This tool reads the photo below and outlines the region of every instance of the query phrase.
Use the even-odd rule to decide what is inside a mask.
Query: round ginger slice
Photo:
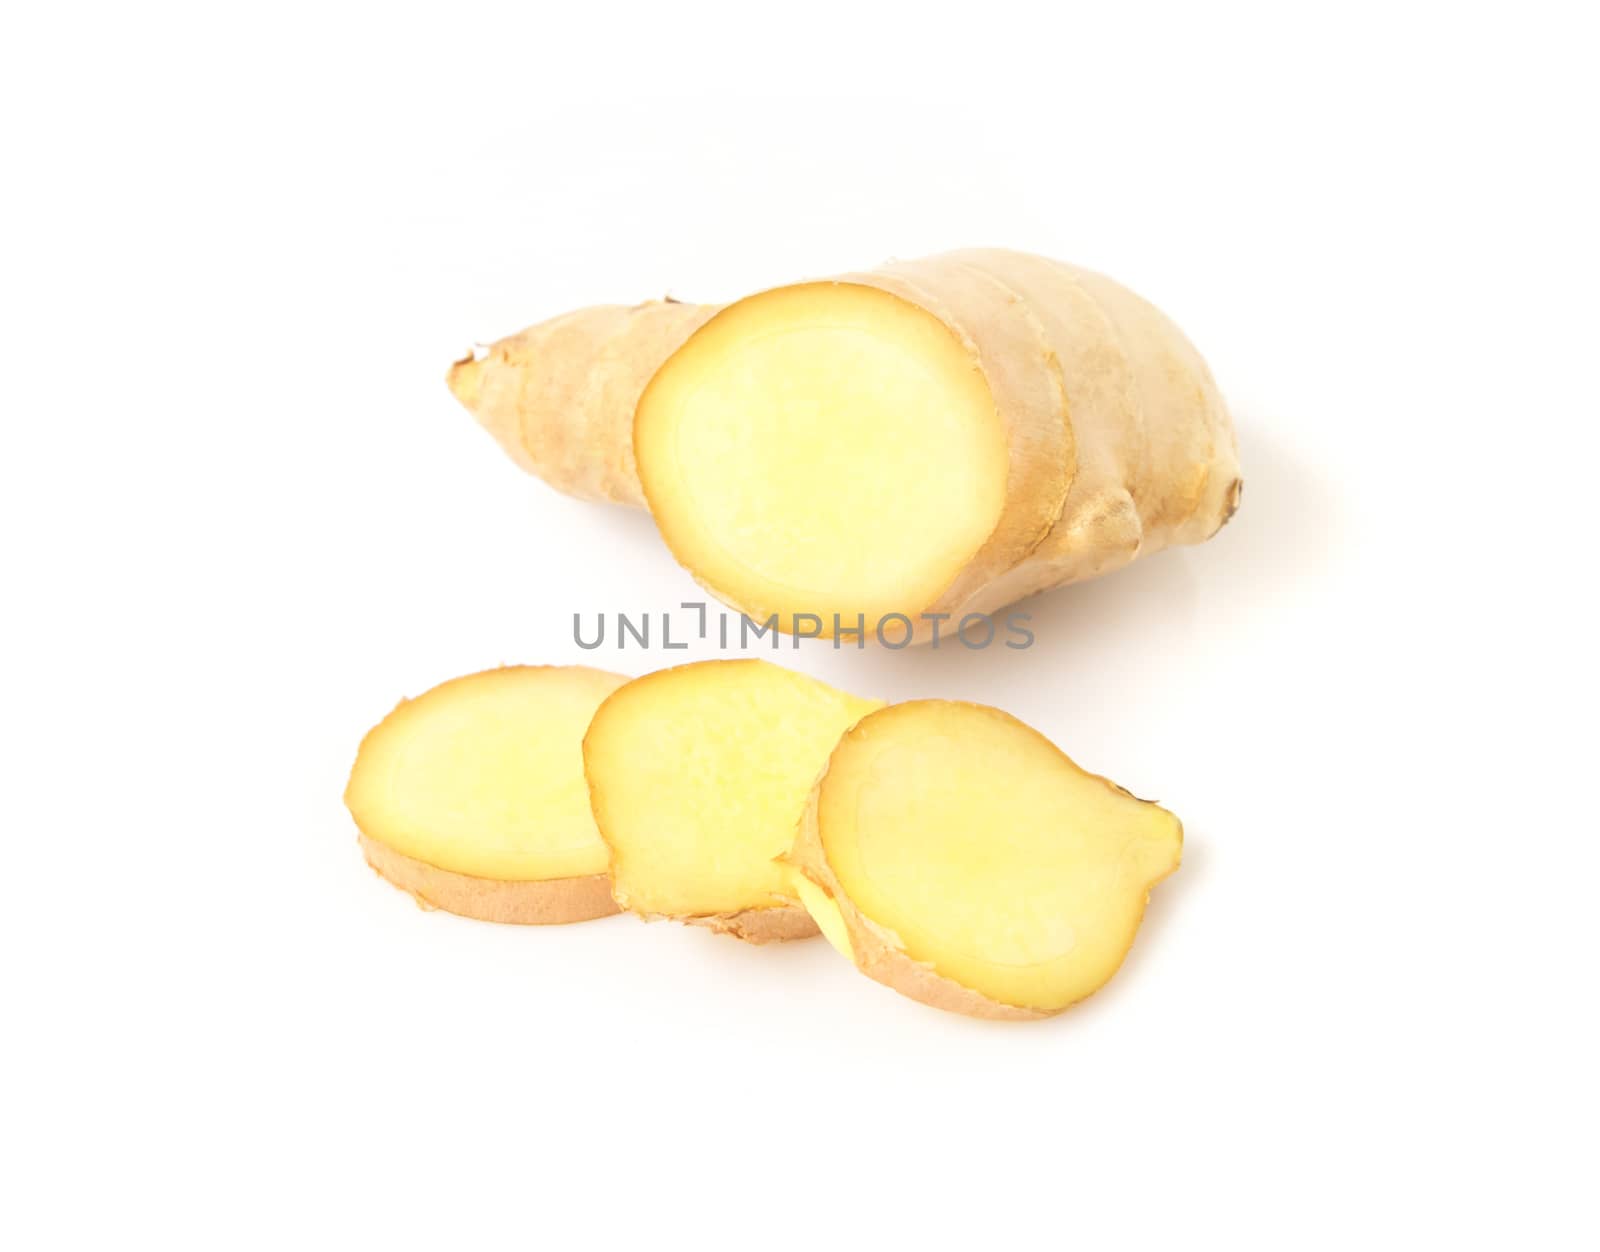
[[[822,282],[783,288],[748,298],[717,313],[664,363],[644,391],[634,416],[634,447],[642,487],[661,532],[676,558],[719,596],[759,622],[776,615],[779,630],[796,632],[796,616],[816,615],[823,637],[858,627],[873,635],[885,614],[918,612],[934,604],[995,531],[1007,501],[1008,435],[972,349],[944,322],[908,299],[858,283]]]
[[[598,708],[584,740],[583,753],[596,825],[610,850],[614,897],[622,906],[649,918],[675,918],[756,943],[816,935],[817,929],[807,911],[794,900],[787,871],[777,859],[790,848],[810,787],[842,732],[882,703],[853,696],[759,659],[698,662],[646,675],[618,689]]]
[[[627,678],[584,667],[507,667],[451,680],[401,704],[364,738],[344,797],[359,830],[362,849],[371,867],[422,905],[488,921],[528,924],[552,924],[588,920],[620,911],[611,896],[607,853],[590,811],[582,761],[581,741],[595,710]]]
[[[868,976],[929,1005],[983,1018],[1038,1018],[1056,1013],[1096,991],[1115,973],[1134,939],[1152,885],[1178,868],[1183,832],[1177,817],[1100,777],[1084,772],[1039,733],[999,710],[967,703],[927,700],[895,705],[865,717],[843,736],[811,794],[789,862],[795,889],[831,942]]]

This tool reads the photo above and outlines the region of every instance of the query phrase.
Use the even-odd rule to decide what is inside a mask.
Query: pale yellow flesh
[[[609,859],[590,812],[580,744],[595,709],[627,678],[582,667],[511,667],[455,679],[401,705],[363,740],[345,800],[362,832],[399,853],[444,870],[498,881],[542,881],[604,873]]]
[[[815,922],[823,935],[838,952],[853,962],[855,957],[848,929],[839,906],[825,890],[800,873],[791,871],[789,878],[791,889]]]
[[[861,716],[881,706],[763,661],[707,661],[649,675],[618,690],[597,712],[583,746],[595,817],[611,852],[615,896],[625,906],[650,916],[703,917],[783,905],[789,896],[788,874],[773,860],[789,849],[810,788],[840,735]]]
[[[818,831],[830,867],[855,910],[895,935],[906,954],[953,981],[1000,1003],[1049,1013],[1089,994],[1112,976],[1134,938],[1151,885],[1176,868],[1181,850],[1181,825],[1171,814],[1079,769],[1046,739],[1008,715],[981,706],[939,701],[898,705],[864,721],[835,750],[817,796]]]
[[[651,510],[675,556],[716,592],[758,620],[775,613],[786,631],[797,614],[815,614],[831,636],[836,613],[848,630],[863,613],[870,632],[887,612],[915,613],[933,604],[994,530],[1005,502],[1008,450],[993,398],[972,354],[941,321],[926,311],[883,291],[847,283],[815,283],[780,289],[739,302],[713,317],[654,375],[637,408],[634,432],[638,469]]]

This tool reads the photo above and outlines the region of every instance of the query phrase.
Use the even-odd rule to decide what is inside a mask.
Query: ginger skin
[[[566,493],[584,499],[646,507],[634,460],[632,438],[633,413],[643,389],[658,368],[718,307],[655,300],[637,306],[595,306],[557,317],[494,343],[481,357],[472,354],[452,364],[446,380],[451,391],[518,465]]]

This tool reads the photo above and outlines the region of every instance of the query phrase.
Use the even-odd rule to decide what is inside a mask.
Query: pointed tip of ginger
[[[482,362],[474,352],[452,363],[447,375],[447,384],[460,403],[470,410],[474,410],[478,404],[482,382]]]

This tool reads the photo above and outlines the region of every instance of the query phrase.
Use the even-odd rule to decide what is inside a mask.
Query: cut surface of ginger
[[[640,479],[661,532],[679,560],[726,599],[759,621],[776,613],[781,630],[793,630],[795,615],[815,614],[829,636],[837,613],[848,631],[863,613],[869,633],[884,614],[930,607],[994,531],[1005,503],[1008,460],[1006,435],[987,384],[967,347],[934,315],[885,291],[849,283],[824,282],[784,288],[741,301],[715,315],[655,374],[636,409],[634,437]]]
[[[1178,867],[1182,827],[1173,815],[1078,767],[1042,735],[999,710],[952,701],[917,701],[874,712],[843,736],[813,794],[793,861],[805,870],[809,837],[813,881],[804,898],[835,945],[874,976],[919,999],[962,1011],[981,1012],[985,1003],[1040,1014],[1056,1012],[1094,991],[1113,975],[1134,939],[1151,886]],[[852,933],[882,950],[862,953]]]
[[[363,835],[402,856],[452,873],[505,882],[536,882],[605,874],[608,856],[590,811],[582,761],[581,741],[596,707],[627,678],[584,667],[509,667],[454,679],[402,704],[363,740],[345,799]]]
[[[616,690],[596,712],[583,745],[595,819],[611,853],[614,894],[619,903],[642,914],[696,920],[788,909],[797,913],[786,871],[774,860],[789,849],[810,787],[842,732],[881,703],[853,696],[759,659],[699,662],[647,675]],[[725,928],[746,938],[785,937],[732,925]]]

